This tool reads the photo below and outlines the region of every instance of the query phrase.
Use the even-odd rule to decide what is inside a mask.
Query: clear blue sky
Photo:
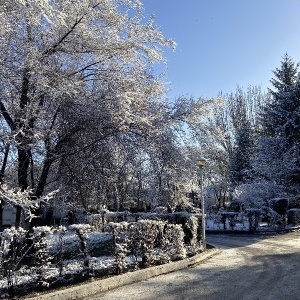
[[[223,93],[235,91],[237,84],[246,89],[248,85],[261,85],[265,91],[270,85],[269,81],[273,76],[272,70],[280,66],[280,60],[286,51],[296,62],[300,61],[300,0],[165,0],[140,0],[144,5],[146,19],[153,13],[156,17],[156,25],[160,27],[165,37],[173,39],[178,45],[177,51],[173,52],[168,50],[164,53],[168,61],[166,75],[172,89],[168,96],[172,98],[182,95],[190,95],[196,98],[200,97],[215,97],[221,90]]]

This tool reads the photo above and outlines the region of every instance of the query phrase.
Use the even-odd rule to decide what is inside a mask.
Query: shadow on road
[[[154,292],[151,297],[142,299],[180,300],[188,300],[195,299],[207,300],[264,299],[299,299],[299,293],[298,282],[300,282],[300,253],[288,253],[286,254],[254,255],[249,257],[249,264],[243,265],[217,267],[208,263],[201,265],[201,267],[197,267],[181,271],[178,276],[175,276],[172,281],[165,282],[166,285],[162,293],[161,288],[157,291],[157,281],[153,282],[144,282],[145,290]]]
[[[262,241],[262,240],[275,238],[282,237],[287,237],[291,234],[289,233],[266,234],[212,234],[208,233],[206,236],[207,245],[208,244],[218,248],[223,249],[242,247],[243,247]]]

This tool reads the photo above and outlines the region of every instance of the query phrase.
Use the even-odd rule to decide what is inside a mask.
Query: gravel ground
[[[159,276],[151,279],[86,298],[86,300],[115,300],[119,299],[142,300],[150,299],[169,300],[188,300],[192,299],[211,300],[234,300],[238,299],[253,300],[267,300],[288,299],[295,300],[300,299],[300,232],[289,233],[271,236],[253,235],[208,235],[207,241],[223,250],[220,254],[194,267]]]

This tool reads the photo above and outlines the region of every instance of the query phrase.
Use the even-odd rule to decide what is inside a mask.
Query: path
[[[123,287],[87,298],[85,300],[116,300],[120,299],[141,300],[189,300],[193,299],[208,300],[242,300],[275,300],[279,299],[300,300],[300,231],[273,236],[241,235],[208,235],[207,241],[212,244],[222,249],[222,253],[195,267],[160,276],[135,284]]]

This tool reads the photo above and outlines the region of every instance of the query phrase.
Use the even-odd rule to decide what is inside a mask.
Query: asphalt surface
[[[300,231],[272,236],[252,235],[228,235],[220,234],[207,236],[207,242],[221,249],[221,253],[193,267],[159,276],[137,283],[121,287],[110,291],[99,293],[91,297],[83,298],[87,300],[115,300],[119,299],[138,300],[150,300],[154,299],[165,300],[189,300],[193,299],[208,300],[242,300],[275,300],[279,299],[300,300]]]

